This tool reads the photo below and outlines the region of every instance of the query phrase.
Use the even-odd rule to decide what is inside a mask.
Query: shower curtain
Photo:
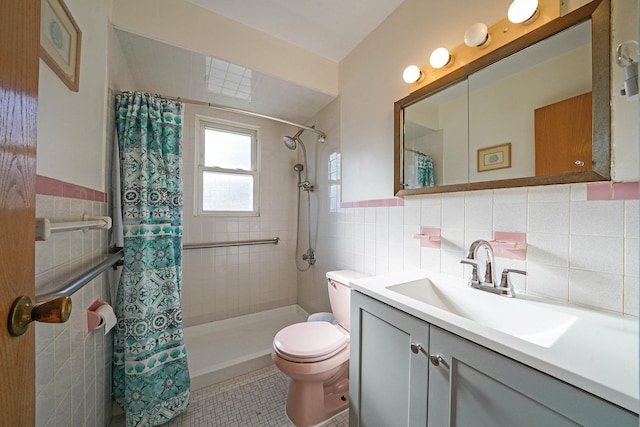
[[[423,187],[433,187],[435,184],[433,168],[433,162],[432,157],[421,153],[415,153],[418,186]]]
[[[182,213],[181,104],[142,93],[124,92],[116,96],[116,126],[119,154],[124,243],[124,264],[117,291],[115,310],[118,320],[114,335],[113,358],[113,387],[115,399],[125,412],[127,426],[154,426],[164,423],[184,411],[189,401],[189,378],[180,305],[181,289]]]

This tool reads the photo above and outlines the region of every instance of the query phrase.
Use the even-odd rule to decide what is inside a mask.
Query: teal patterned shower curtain
[[[162,424],[184,411],[189,401],[189,377],[180,304],[182,276],[181,267],[182,235],[182,177],[181,104],[144,93],[124,92],[116,96],[116,128],[118,140],[124,240],[124,265],[117,292],[115,310],[118,320],[114,336],[113,361],[113,386],[115,398],[126,414],[126,425],[144,427]]]

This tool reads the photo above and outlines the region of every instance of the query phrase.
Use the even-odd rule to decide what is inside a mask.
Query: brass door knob
[[[9,331],[12,336],[20,336],[26,332],[30,323],[36,321],[46,323],[64,323],[69,319],[72,307],[72,302],[70,297],[63,297],[52,300],[36,306],[34,306],[31,300],[28,296],[21,296],[14,301],[9,313],[9,322],[8,327]]]

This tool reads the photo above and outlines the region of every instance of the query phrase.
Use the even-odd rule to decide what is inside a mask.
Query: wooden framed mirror
[[[549,22],[424,86],[394,104],[394,192],[398,196],[484,189],[610,180],[610,0],[596,0]]]

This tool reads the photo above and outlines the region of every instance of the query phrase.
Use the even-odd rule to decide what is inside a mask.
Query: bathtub
[[[308,313],[296,305],[283,307],[251,314],[184,328],[185,342],[190,373],[192,391],[268,366],[272,364],[271,355],[273,338],[278,331],[284,327],[294,323],[307,321]]]

